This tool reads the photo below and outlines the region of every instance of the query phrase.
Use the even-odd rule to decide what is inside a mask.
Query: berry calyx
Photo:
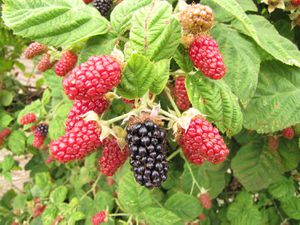
[[[225,76],[226,72],[226,67],[224,63],[223,58],[219,50],[217,42],[211,38],[207,36],[199,36],[201,37],[197,37],[191,45],[189,51],[189,55],[195,66],[196,67],[207,77],[216,80],[220,79]]]
[[[175,83],[175,88],[176,104],[180,110],[186,110],[190,108],[191,104],[188,97],[187,90],[185,84],[185,78],[184,76],[180,76],[176,78]]]
[[[25,58],[30,59],[34,58],[35,56],[40,55],[47,52],[48,49],[47,46],[44,45],[40,43],[36,42],[35,42],[33,43],[32,43],[25,49],[24,54]]]
[[[179,20],[184,32],[187,33],[199,34],[202,33],[209,31],[212,27],[214,22],[214,17],[213,12],[211,8],[207,6],[199,4],[192,4],[194,5],[189,5],[184,8],[185,9],[181,11],[179,15]]]
[[[52,68],[54,64],[55,63],[51,61],[51,55],[47,53],[42,57],[42,58],[38,64],[37,66],[37,70],[41,72],[44,72]]]
[[[285,138],[289,140],[293,139],[295,135],[295,132],[293,128],[291,127],[287,128],[285,128],[282,132],[282,136]]]
[[[199,193],[198,198],[203,208],[208,209],[210,209],[212,206],[211,200],[210,196],[208,192],[204,192],[200,194]]]
[[[216,128],[210,123],[205,119],[198,115],[191,119],[189,126],[186,130],[182,128],[180,134],[178,138],[178,142],[182,148],[185,155],[188,161],[194,164],[199,165],[205,162],[206,160],[214,164],[217,164],[225,161],[229,153],[229,151],[222,137],[219,133],[218,129]]]
[[[107,217],[107,212],[105,211],[101,211],[99,212],[93,216],[91,220],[93,225],[98,225],[102,223],[107,222],[108,218]]]
[[[99,169],[101,173],[107,176],[113,176],[120,167],[124,164],[128,157],[128,148],[126,147],[123,149],[120,148],[115,138],[109,138],[104,141],[104,147],[102,152],[102,156],[100,157],[98,161]]]
[[[70,131],[78,121],[83,120],[81,116],[82,116],[88,112],[93,111],[98,114],[102,114],[109,106],[109,102],[107,101],[105,97],[101,97],[97,99],[83,100],[75,100],[75,101],[68,115],[66,123],[66,131]]]
[[[64,76],[74,68],[77,62],[78,57],[77,56],[77,55],[70,51],[66,51],[62,56],[60,60],[56,63],[55,68],[55,73],[59,76]]]
[[[113,57],[104,55],[102,56],[96,56],[92,57],[86,62],[73,69],[69,75],[63,79],[63,84],[65,92],[71,100],[78,99],[96,99],[100,97],[110,91],[118,85],[121,80],[121,66],[117,63]]]
[[[130,164],[131,164],[135,179],[138,183],[150,189],[156,187],[160,187],[162,182],[163,182],[167,179],[168,165],[167,161],[166,138],[166,134],[165,130],[161,128],[155,123],[151,120],[147,120],[143,122],[135,123],[127,127],[127,136],[126,138],[129,146],[130,156],[131,157]]]
[[[71,131],[66,132],[66,135],[62,136],[56,141],[51,141],[50,148],[52,152],[53,157],[60,162],[65,163],[70,161],[82,159],[89,154],[94,151],[102,145],[101,141],[99,139],[101,133],[101,129],[100,129],[95,121],[87,121],[81,120],[76,123]]]
[[[36,115],[33,113],[27,113],[29,114],[25,114],[20,120],[19,123],[20,125],[24,125],[32,123],[36,121],[37,119]]]
[[[112,0],[95,0],[93,4],[96,9],[100,12],[102,16],[107,16],[109,13],[112,7],[112,2],[113,4]]]

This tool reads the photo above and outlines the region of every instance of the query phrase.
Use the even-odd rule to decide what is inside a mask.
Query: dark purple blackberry
[[[34,130],[34,136],[39,137],[46,137],[48,133],[48,124],[44,123],[40,123],[42,124],[37,125]]]
[[[100,12],[102,16],[107,16],[109,13],[112,7],[112,2],[113,4],[112,0],[95,0],[93,4],[96,9]]]
[[[140,184],[150,189],[156,187],[160,187],[162,182],[163,182],[167,179],[168,165],[167,161],[166,140],[166,133],[164,129],[158,127],[154,122],[148,120],[143,123],[137,123],[127,128],[127,140],[130,152],[131,158],[130,163],[132,167],[136,181]]]

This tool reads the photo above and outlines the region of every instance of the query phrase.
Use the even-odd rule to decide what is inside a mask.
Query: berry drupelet
[[[131,158],[130,163],[132,167],[136,181],[140,184],[150,189],[156,187],[160,187],[162,182],[164,182],[167,178],[168,166],[166,158],[167,158],[166,143],[166,134],[165,130],[161,128],[151,120],[147,120],[141,123],[136,123],[128,127],[127,128],[127,140],[129,145],[129,149]]]

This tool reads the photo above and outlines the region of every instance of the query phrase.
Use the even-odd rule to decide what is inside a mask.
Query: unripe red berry
[[[220,79],[225,76],[226,72],[226,67],[224,63],[223,58],[219,50],[217,42],[211,38],[207,36],[199,36],[201,37],[197,37],[191,45],[189,51],[189,55],[195,66],[207,77],[216,80]]]
[[[107,217],[107,212],[105,211],[100,211],[100,212],[94,215],[91,220],[93,225],[100,225],[102,223],[107,222],[108,218]]]
[[[88,4],[92,2],[94,0],[83,0],[84,3]]]
[[[175,83],[175,87],[176,103],[179,109],[182,110],[186,110],[190,108],[191,104],[188,97],[187,90],[185,84],[185,78],[184,76],[180,76],[176,78]]]
[[[35,42],[33,43],[32,43],[25,49],[24,54],[25,58],[30,59],[34,58],[36,56],[44,53],[47,52],[48,49],[47,46],[44,45],[40,43],[36,42]]]
[[[285,138],[290,140],[294,138],[295,134],[294,129],[291,127],[287,128],[285,128],[282,132],[282,136]]]
[[[203,208],[208,209],[209,209],[213,206],[212,205],[209,193],[207,192],[203,192],[205,193],[201,193],[198,197],[199,200]]]
[[[36,115],[33,113],[30,113],[26,114],[21,118],[19,123],[21,124],[19,125],[24,125],[32,123],[36,121],[37,119]]]
[[[38,64],[37,66],[37,70],[41,72],[44,72],[50,69],[51,69],[54,64],[53,60],[52,62],[51,59],[51,55],[47,53],[42,57],[42,58]]]
[[[58,76],[64,76],[74,68],[77,62],[78,56],[70,51],[66,51],[62,56],[60,60],[56,63],[55,67],[55,71]]]
[[[292,0],[290,1],[292,5],[298,7],[296,6],[300,6],[300,0]]]
[[[278,149],[279,143],[279,138],[273,136],[269,136],[268,139],[268,148],[273,151],[276,151]]]

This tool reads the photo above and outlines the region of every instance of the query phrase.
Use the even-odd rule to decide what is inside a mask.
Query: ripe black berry
[[[34,135],[38,137],[46,137],[48,133],[48,124],[44,123],[42,123],[37,126],[36,127],[34,131]]]
[[[96,9],[100,12],[102,16],[107,16],[109,13],[112,7],[112,0],[95,0],[93,4]]]
[[[135,179],[140,184],[150,189],[156,187],[160,187],[162,182],[164,182],[167,178],[168,166],[166,158],[167,156],[167,152],[165,147],[166,143],[166,133],[163,129],[158,127],[153,121],[148,120],[143,123],[137,123],[127,128],[127,140],[131,156],[130,164],[131,164]]]

